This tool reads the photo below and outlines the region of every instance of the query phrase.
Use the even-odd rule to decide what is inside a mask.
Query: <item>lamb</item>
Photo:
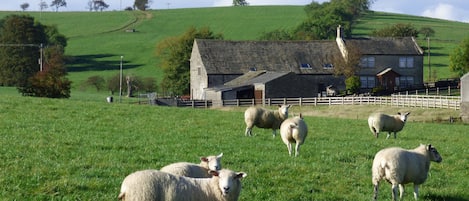
[[[161,171],[177,175],[182,176],[197,178],[208,178],[212,176],[213,175],[209,174],[209,170],[214,170],[216,171],[221,169],[222,168],[221,161],[221,157],[223,156],[223,152],[217,156],[212,156],[200,157],[201,162],[198,164],[191,163],[185,162],[181,162],[170,164],[161,168],[160,171]]]
[[[241,191],[241,179],[247,176],[247,174],[243,172],[236,172],[226,169],[216,171],[210,170],[210,173],[214,176],[211,178],[194,178],[179,176],[156,170],[144,170],[135,172],[129,175],[123,180],[118,198],[121,200],[130,201],[165,201],[169,200],[176,201],[237,201]]]
[[[281,123],[288,118],[288,110],[292,105],[279,105],[278,111],[265,110],[267,109],[256,107],[249,107],[245,112],[244,116],[246,125],[246,129],[245,134],[247,136],[252,136],[252,129],[255,125],[260,128],[272,129],[273,138],[276,134],[276,130],[280,128]]]
[[[292,154],[292,143],[296,143],[295,152],[295,157],[299,155],[299,151],[300,147],[304,142],[308,132],[308,129],[306,124],[302,116],[300,112],[300,116],[298,116],[286,119],[281,125],[280,130],[281,137],[283,141],[287,146],[290,157]]]
[[[378,138],[379,133],[383,131],[387,131],[389,133],[388,134],[386,138],[387,140],[390,136],[392,131],[394,134],[394,138],[398,137],[396,136],[397,132],[401,131],[406,123],[407,117],[410,113],[411,112],[409,112],[402,114],[398,111],[397,115],[389,115],[380,113],[376,113],[369,116],[368,121],[369,128],[376,138]]]
[[[372,182],[374,186],[374,194],[373,199],[376,201],[378,196],[379,182],[383,179],[387,180],[388,182],[392,184],[392,197],[394,201],[397,199],[397,188],[399,185],[400,197],[402,201],[404,190],[404,184],[410,183],[414,183],[414,197],[417,201],[418,195],[418,191],[419,185],[425,182],[430,165],[430,160],[439,163],[443,160],[436,148],[431,145],[422,145],[412,150],[405,150],[401,148],[395,147],[384,149],[377,153],[374,158],[372,168]]]

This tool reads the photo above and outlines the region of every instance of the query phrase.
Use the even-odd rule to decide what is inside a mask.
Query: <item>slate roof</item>
[[[340,52],[335,41],[327,40],[329,41],[234,41],[220,40],[196,39],[194,43],[198,48],[200,56],[208,74],[243,74],[253,69],[258,71],[293,72],[297,74],[331,74],[333,70],[322,67],[326,64],[332,64],[334,55],[340,55]]]
[[[362,55],[423,55],[423,51],[418,45],[413,37],[407,37],[395,38],[385,37],[383,38],[353,38],[344,40],[346,45],[347,46],[351,45],[356,47],[360,50]]]
[[[264,71],[250,71],[224,84],[224,85],[212,87],[213,90],[218,91],[222,91],[229,90],[229,89],[242,87],[252,85],[256,83],[262,83],[264,84],[271,81],[284,76],[293,72],[274,72],[268,71],[262,70]]]

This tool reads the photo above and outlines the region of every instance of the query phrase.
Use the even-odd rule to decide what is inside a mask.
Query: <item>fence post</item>
[[[300,96],[299,101],[299,106],[302,106],[302,98]]]

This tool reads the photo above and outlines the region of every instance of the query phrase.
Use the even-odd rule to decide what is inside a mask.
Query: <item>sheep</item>
[[[247,176],[247,174],[243,172],[236,172],[226,169],[216,171],[210,170],[210,174],[214,176],[210,178],[193,178],[180,176],[156,170],[144,170],[135,172],[129,175],[123,180],[118,198],[119,200],[132,201],[164,201],[168,200],[177,201],[237,201],[241,190],[241,179]]]
[[[286,146],[287,146],[290,157],[292,154],[292,143],[296,143],[295,152],[295,157],[299,155],[299,151],[300,147],[304,142],[308,132],[308,129],[306,124],[302,116],[300,112],[300,116],[298,116],[286,119],[281,125],[280,130],[281,137]]]
[[[371,131],[377,139],[379,134],[382,131],[387,131],[388,133],[386,138],[387,140],[390,136],[393,131],[394,135],[395,140],[397,136],[396,137],[397,132],[401,131],[406,123],[407,117],[410,113],[411,112],[409,112],[402,114],[398,111],[397,115],[390,115],[379,113],[375,113],[370,115],[368,119],[368,124]]]
[[[276,130],[280,128],[281,123],[288,118],[288,110],[292,105],[278,105],[279,107],[277,111],[265,110],[267,109],[256,107],[249,107],[245,112],[244,116],[246,125],[246,129],[245,134],[247,136],[252,136],[252,129],[255,125],[260,128],[272,129],[273,138],[276,134]]]
[[[372,168],[372,182],[374,186],[374,193],[373,200],[377,201],[379,183],[383,178],[392,184],[392,197],[394,201],[397,199],[397,188],[399,185],[400,197],[402,201],[404,190],[404,184],[410,183],[414,183],[414,197],[417,201],[418,195],[418,191],[419,185],[425,182],[430,165],[430,160],[439,163],[443,160],[436,148],[429,144],[425,145],[421,144],[420,146],[412,150],[406,150],[401,148],[395,147],[384,149],[377,153],[374,158]]]
[[[212,176],[213,175],[209,174],[209,170],[219,170],[222,168],[221,161],[221,157],[223,156],[223,152],[217,156],[214,156],[200,157],[201,162],[198,164],[191,163],[185,162],[181,162],[170,164],[161,168],[160,171],[161,171],[177,175],[182,176],[197,178],[208,178]]]

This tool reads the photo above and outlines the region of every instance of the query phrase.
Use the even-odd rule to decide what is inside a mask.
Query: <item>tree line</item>
[[[40,12],[41,11],[43,11],[50,7],[51,8],[55,11],[58,12],[60,7],[64,7],[68,6],[66,0],[52,0],[50,4],[47,4],[44,0],[40,0],[39,5]],[[90,11],[103,11],[109,8],[109,4],[106,3],[105,0],[88,0],[86,8]],[[130,6],[125,8],[125,10],[147,10],[150,6],[152,2],[151,0],[135,0],[133,5],[131,8]],[[29,8],[30,4],[28,3],[22,3],[21,5],[20,3],[20,8],[24,11],[25,11]]]

